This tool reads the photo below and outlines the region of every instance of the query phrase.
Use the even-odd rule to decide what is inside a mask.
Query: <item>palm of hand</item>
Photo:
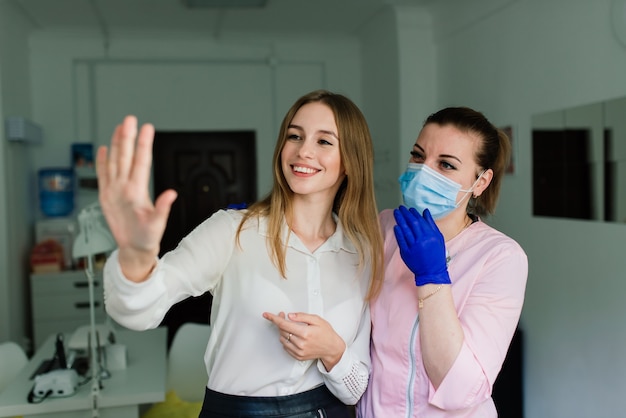
[[[153,125],[143,125],[137,137],[137,119],[133,116],[127,116],[121,125],[116,128],[111,140],[110,152],[106,147],[99,147],[97,157],[97,170],[99,189],[99,199],[105,217],[120,250],[154,256],[158,254],[160,241],[163,235],[171,206],[176,197],[176,191],[168,190],[162,193],[153,204],[148,191],[154,134]]]
[[[432,283],[449,283],[449,277],[447,273],[445,246],[445,241],[427,209],[422,217],[414,208],[408,209],[403,206],[393,211],[397,224],[393,229],[399,246],[401,257],[409,269],[414,273],[417,286]]]

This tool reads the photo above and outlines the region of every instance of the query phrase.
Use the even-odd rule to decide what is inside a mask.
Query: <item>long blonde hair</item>
[[[303,105],[316,102],[324,104],[332,110],[338,130],[340,155],[346,175],[334,199],[333,210],[338,216],[346,235],[356,248],[359,255],[359,266],[363,267],[367,262],[371,262],[371,280],[368,295],[369,299],[379,292],[382,283],[383,255],[382,236],[374,194],[373,167],[373,146],[368,126],[363,114],[353,102],[345,96],[324,90],[316,90],[301,97],[293,104],[283,119],[273,155],[273,186],[271,191],[266,197],[250,206],[243,217],[237,232],[237,243],[245,222],[254,217],[266,217],[268,221],[268,242],[272,259],[282,277],[286,278],[286,246],[281,233],[286,214],[292,213],[293,193],[286,180],[281,165],[281,153],[287,138],[287,130],[295,114]]]

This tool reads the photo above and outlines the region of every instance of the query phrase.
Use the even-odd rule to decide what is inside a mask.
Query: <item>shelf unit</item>
[[[83,270],[68,270],[54,273],[34,273],[30,275],[31,295],[31,301],[34,348],[38,349],[46,340],[50,334],[64,333],[67,339],[73,331],[80,326],[89,324],[89,297],[88,280],[86,274]],[[95,272],[94,287],[95,317],[97,322],[103,322],[106,316],[104,309],[104,300],[102,284],[102,272],[100,270]]]

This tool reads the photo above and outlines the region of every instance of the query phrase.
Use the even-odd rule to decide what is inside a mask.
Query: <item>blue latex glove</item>
[[[404,205],[393,211],[397,225],[393,228],[399,246],[401,257],[409,269],[414,273],[416,286],[421,286],[427,284],[451,284],[447,268],[445,243],[444,238],[435,223],[428,209],[424,210],[422,217],[415,208],[407,209]]]
[[[226,208],[229,209],[236,209],[234,210],[246,209],[247,207],[247,203],[243,202],[241,203],[234,203],[228,204]]]

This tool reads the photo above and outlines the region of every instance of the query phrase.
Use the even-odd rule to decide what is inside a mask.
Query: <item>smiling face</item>
[[[345,176],[345,171],[341,159],[338,131],[332,110],[326,105],[318,102],[314,102],[301,106],[290,122],[287,132],[287,137],[281,152],[281,165],[284,176],[290,188],[296,196],[315,196],[327,199],[331,204]]]

